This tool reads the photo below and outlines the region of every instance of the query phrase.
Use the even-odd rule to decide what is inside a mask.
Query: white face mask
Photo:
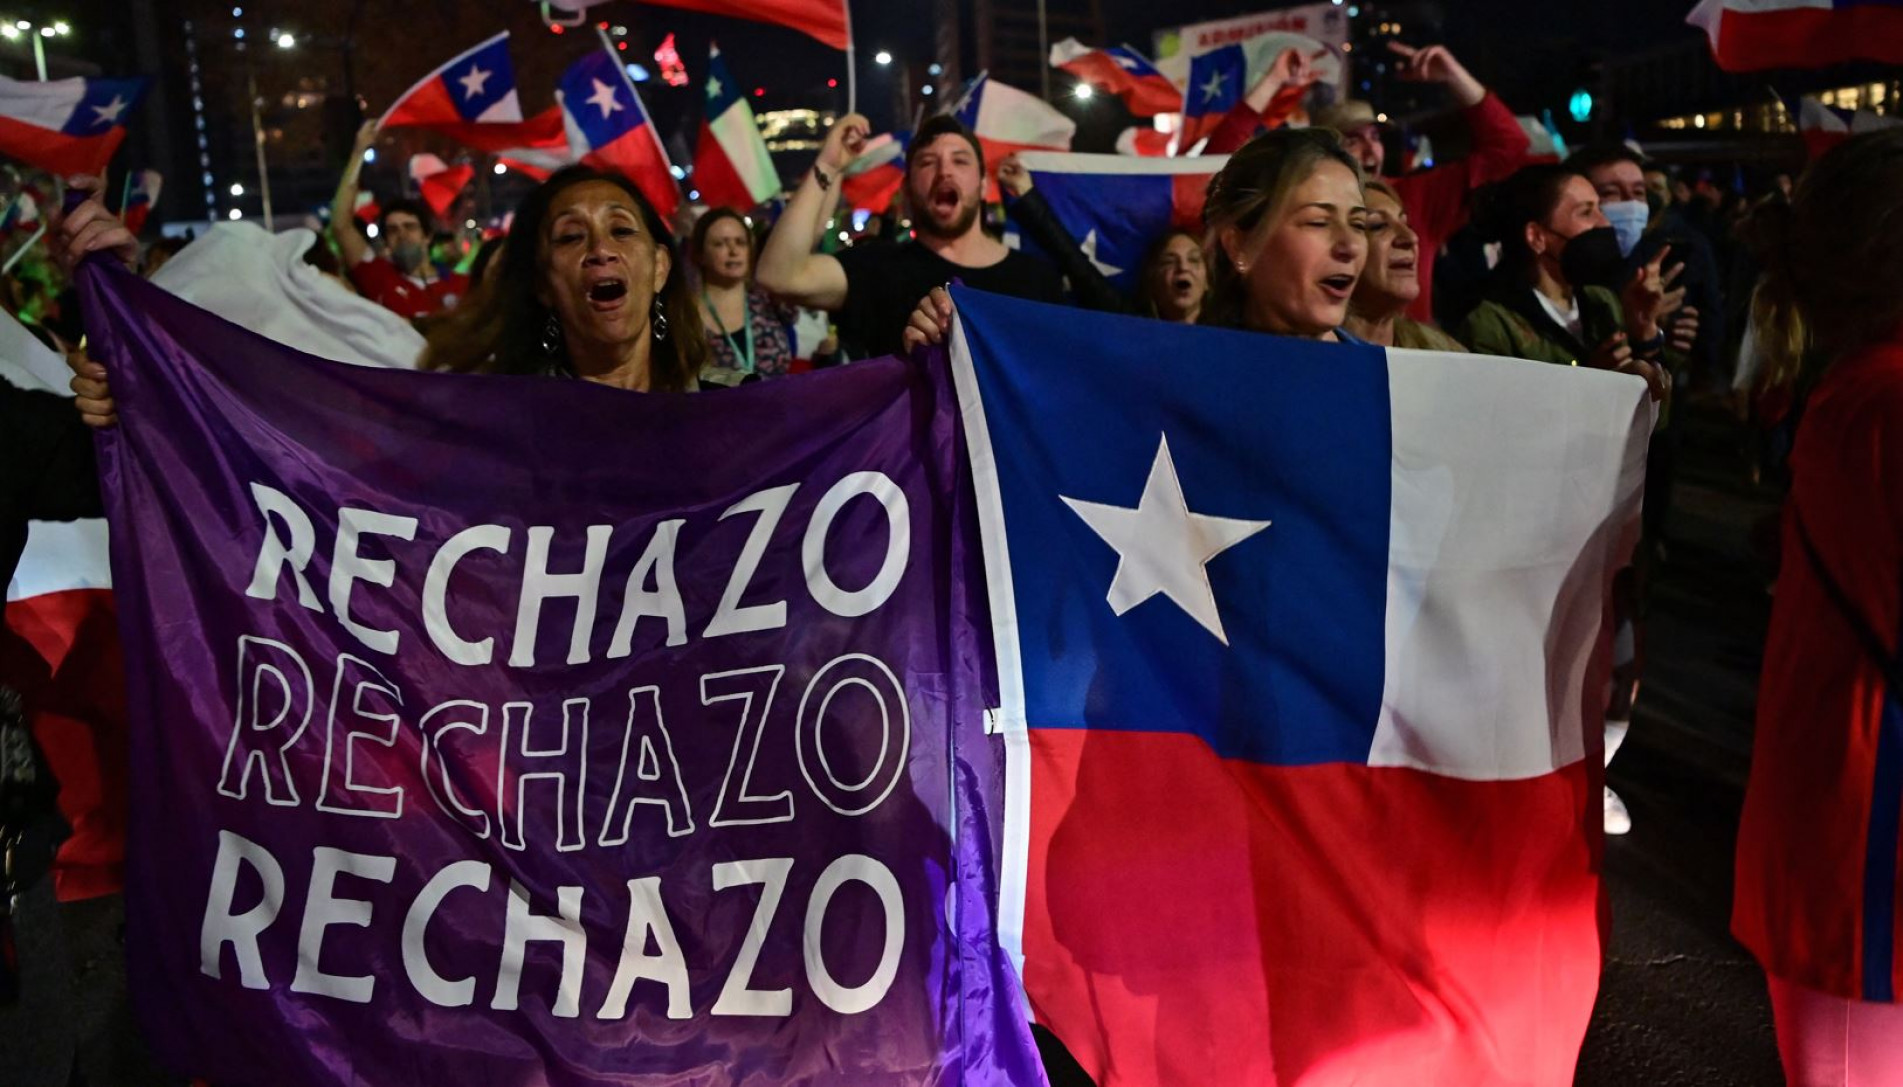
[[[1650,208],[1644,200],[1604,203],[1600,208],[1615,231],[1621,255],[1629,257],[1638,245],[1650,217]]]

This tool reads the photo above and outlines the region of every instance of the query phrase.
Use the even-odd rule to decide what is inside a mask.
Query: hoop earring
[[[557,357],[561,353],[563,336],[561,326],[556,315],[551,311],[547,317],[542,332],[540,343],[541,348],[544,354],[552,359]]]
[[[661,300],[657,297],[653,302],[652,321],[653,337],[658,341],[666,341],[669,331],[668,321],[664,311]]]

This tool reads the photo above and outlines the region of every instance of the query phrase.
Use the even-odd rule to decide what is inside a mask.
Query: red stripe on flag
[[[850,48],[851,34],[845,0],[650,0],[659,5],[778,24],[798,30],[834,48],[843,50]]]
[[[751,192],[736,170],[707,121],[703,119],[699,133],[694,164],[694,183],[708,207],[723,207],[744,212],[751,210],[756,204]]]
[[[0,115],[0,154],[53,173],[66,175],[79,174],[101,175],[125,135],[124,126],[117,126],[97,136],[73,136]]]
[[[1585,763],[1528,781],[1461,781],[1410,769],[1339,765],[1279,768],[1217,758],[1199,739],[1182,735],[1050,729],[1031,731],[1032,790],[1023,937],[1024,981],[1038,1020],[1053,1029],[1102,1087],[1191,1084],[1570,1084],[1598,985],[1601,945],[1596,837],[1602,798]]]
[[[466,125],[440,73],[435,77],[422,84],[403,100],[393,107],[383,122],[383,127],[457,125]]]
[[[1903,5],[1867,3],[1835,8],[1794,8],[1752,13],[1724,10],[1712,49],[1718,66],[1728,71],[1748,71],[1775,68],[1816,68],[1860,59],[1903,65]]]
[[[19,689],[32,715],[32,728],[60,785],[59,807],[74,833],[59,848],[55,869],[55,890],[60,901],[72,901],[121,891],[127,820],[129,763],[124,669],[111,590],[71,590],[34,596],[6,604],[4,636],[0,636],[0,675]]]

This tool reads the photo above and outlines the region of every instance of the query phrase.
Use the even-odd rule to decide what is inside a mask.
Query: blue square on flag
[[[1245,54],[1240,44],[1229,44],[1192,58],[1188,83],[1185,93],[1185,115],[1227,114],[1248,90],[1243,86],[1247,73]]]
[[[127,113],[142,97],[149,83],[146,78],[112,79],[93,78],[85,80],[83,96],[60,130],[67,135],[84,136],[104,133],[128,120]]]
[[[508,53],[508,40],[506,36],[499,37],[456,61],[444,71],[444,85],[457,111],[467,122],[481,121],[488,110],[515,90],[512,65]]]
[[[558,86],[563,105],[569,116],[580,129],[590,148],[603,148],[647,122],[645,115],[627,88],[624,75],[619,69],[615,60],[603,52],[596,52],[577,61],[566,70]]]
[[[1175,185],[1172,175],[1153,173],[1111,174],[1034,173],[1038,190],[1061,223],[1074,234],[1083,251],[1103,276],[1122,291],[1133,292],[1137,289],[1141,261],[1149,246],[1171,226],[1175,216]]]
[[[1117,329],[1080,355],[1060,309],[960,289],[954,295],[978,383],[1003,508],[1026,720],[1032,727],[1188,732],[1200,736],[1221,756],[1282,765],[1367,761],[1383,696],[1391,470],[1386,361],[1380,350],[1112,317],[1093,318]]]

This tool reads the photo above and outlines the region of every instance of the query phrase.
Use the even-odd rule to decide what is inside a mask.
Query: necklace
[[[728,330],[704,287],[701,291],[701,297],[723,338],[727,340],[741,366],[741,373],[751,374],[755,372],[755,345],[752,333],[752,315],[750,294],[743,289],[743,301],[745,316],[744,327],[744,351],[741,344],[735,342],[732,333]]]

